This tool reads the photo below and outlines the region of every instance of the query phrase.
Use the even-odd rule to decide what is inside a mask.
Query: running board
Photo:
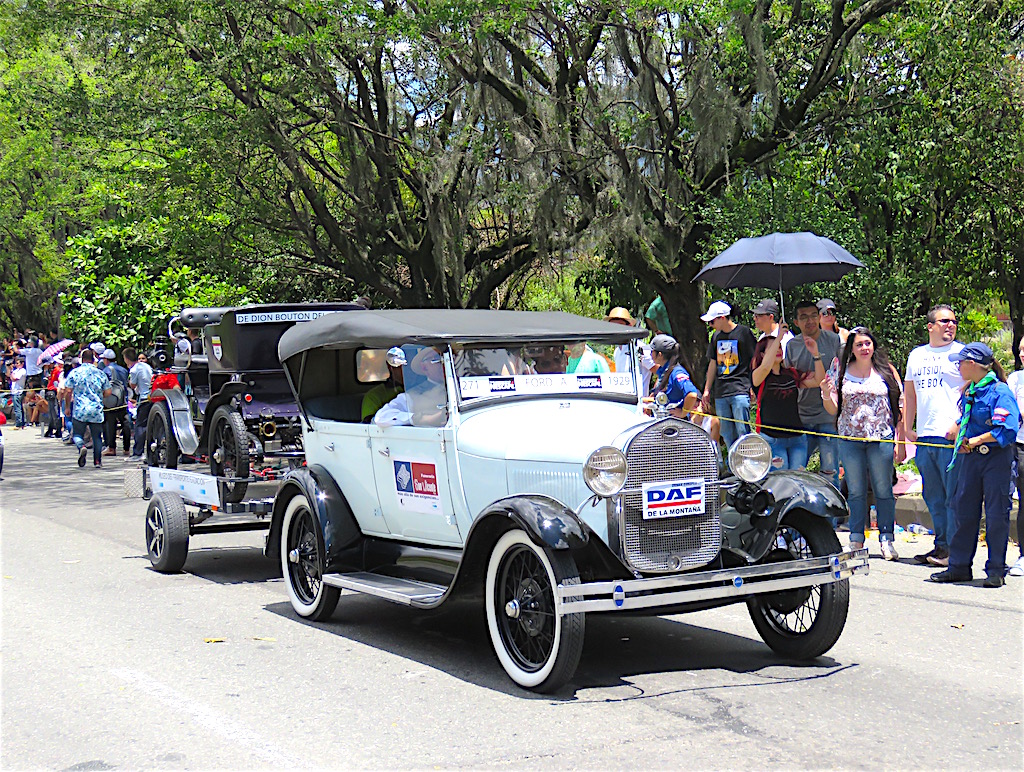
[[[414,580],[398,578],[369,572],[358,572],[345,574],[328,574],[323,577],[323,583],[335,587],[354,591],[378,597],[401,604],[422,608],[431,608],[443,597],[448,587]]]

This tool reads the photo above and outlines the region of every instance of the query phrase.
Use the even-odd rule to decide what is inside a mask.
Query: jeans
[[[932,520],[936,547],[948,549],[954,526],[955,516],[953,501],[960,469],[964,465],[959,462],[947,473],[946,468],[952,458],[952,448],[917,445],[915,458],[917,466],[922,478],[922,495]],[[920,443],[950,444],[946,437],[929,436],[917,438]]]
[[[807,453],[809,459],[816,448],[819,452],[821,474],[831,477],[833,483],[838,490],[839,486],[838,440],[835,436],[837,428],[833,422],[814,424],[805,424],[804,428],[810,431],[834,436],[826,436],[808,435],[808,446]]]
[[[15,426],[21,428],[25,426],[24,407],[22,401],[23,393],[12,394],[12,397],[14,412]]]
[[[134,432],[134,446],[132,452],[132,458],[141,458],[144,454],[148,421],[148,417],[152,404],[147,400],[139,403],[137,411]]]
[[[750,397],[748,393],[714,399],[716,413],[721,420],[721,435],[727,450],[739,436],[751,432],[749,423],[750,413]]]
[[[772,468],[776,470],[781,469],[802,469],[806,467],[808,455],[808,439],[806,434],[792,435],[782,438],[777,438],[762,434],[764,438],[772,448]]]
[[[92,442],[94,463],[100,463],[103,446],[102,439],[102,422],[86,422],[75,419],[72,419],[73,429],[73,437],[74,443],[77,449],[81,450],[85,445],[84,435],[86,428],[89,428]]]
[[[125,454],[129,452],[132,438],[131,427],[126,407],[105,411],[104,436],[106,447],[112,450],[116,450],[116,438],[119,425],[122,433],[122,443]]]
[[[880,541],[894,541],[895,501],[893,493],[892,478],[895,445],[890,442],[847,440],[839,440],[839,453],[844,469],[848,490],[850,541],[863,543],[868,510],[867,505],[867,488],[869,477],[874,494]]]
[[[1016,443],[1016,485],[1018,500],[1018,510],[1016,522],[1017,542],[1021,557],[1024,558],[1024,443]]]
[[[953,500],[955,515],[955,527],[950,540],[949,569],[959,574],[970,574],[977,547],[983,502],[986,522],[986,539],[988,554],[985,571],[989,577],[1006,575],[1006,556],[1009,533],[1009,522],[1012,505],[1011,490],[1011,476],[1014,453],[1014,446],[998,447],[991,445],[989,454],[971,453],[959,457],[956,466],[962,466]]]

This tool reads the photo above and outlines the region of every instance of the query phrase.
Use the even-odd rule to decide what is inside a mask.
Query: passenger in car
[[[404,382],[402,368],[388,363],[389,376],[387,380],[375,386],[366,393],[363,398],[361,408],[362,421],[366,422],[374,418],[380,409],[404,391]],[[401,349],[396,350],[401,354]]]
[[[374,424],[381,426],[443,426],[447,420],[447,397],[443,362],[439,351],[432,347],[425,347],[418,352],[408,366],[413,373],[424,377],[423,381],[395,398],[381,408],[374,417]]]

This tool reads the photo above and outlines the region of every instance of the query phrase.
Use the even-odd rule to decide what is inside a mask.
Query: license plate
[[[701,478],[644,484],[642,488],[643,502],[643,519],[650,519],[702,515],[705,511],[705,480]]]

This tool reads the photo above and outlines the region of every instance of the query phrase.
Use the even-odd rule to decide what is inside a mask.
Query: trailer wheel
[[[217,477],[247,478],[250,474],[249,445],[247,432],[243,418],[239,413],[227,406],[220,406],[214,412],[210,434],[209,453],[211,474]],[[218,485],[222,501],[226,503],[240,502],[244,498],[248,483],[244,482],[231,483],[219,481]]]
[[[185,510],[183,500],[174,493],[163,491],[156,494],[149,504],[146,516],[145,535],[148,555],[154,569],[162,573],[175,573],[181,570],[187,558],[189,539],[189,531],[188,516]]]

